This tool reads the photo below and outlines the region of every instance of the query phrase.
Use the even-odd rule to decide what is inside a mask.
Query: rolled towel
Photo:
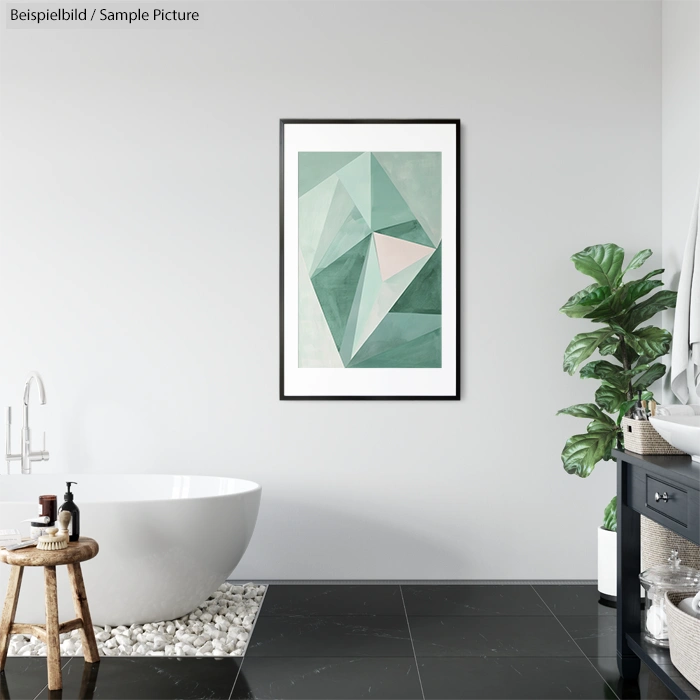
[[[658,406],[656,412],[657,415],[662,416],[689,416],[700,415],[700,405],[669,405],[665,406]]]
[[[678,608],[687,614],[692,616],[700,620],[700,592],[694,599],[689,597],[681,600],[678,604]]]
[[[667,618],[665,610],[661,603],[653,603],[647,611],[646,620],[646,627],[651,636],[658,640],[664,640],[668,638],[668,633]]]

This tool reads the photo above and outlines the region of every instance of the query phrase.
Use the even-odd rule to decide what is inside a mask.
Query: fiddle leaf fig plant
[[[617,532],[617,497],[615,496],[607,506],[604,511],[604,515],[602,527],[605,530],[613,532]]]
[[[676,293],[668,290],[653,291],[663,286],[663,281],[656,279],[663,269],[653,270],[641,278],[625,281],[627,274],[640,268],[653,253],[647,248],[636,254],[623,269],[625,253],[622,247],[609,243],[589,247],[571,257],[576,270],[592,278],[594,282],[575,294],[559,310],[571,318],[585,318],[595,324],[594,330],[577,334],[569,344],[564,353],[563,370],[572,375],[578,371],[581,378],[594,379],[600,382],[594,396],[595,402],[573,405],[557,413],[589,419],[586,432],[574,435],[568,439],[562,452],[562,460],[565,471],[586,478],[601,460],[611,460],[611,450],[622,440],[621,420],[636,402],[640,390],[645,400],[654,397],[647,387],[664,375],[666,368],[658,359],[668,353],[672,335],[667,331],[652,325],[639,327],[662,310],[676,307]],[[600,357],[584,364],[596,351]],[[606,524],[611,516],[606,510]]]

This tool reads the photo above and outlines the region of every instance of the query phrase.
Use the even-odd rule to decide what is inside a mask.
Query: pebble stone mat
[[[251,634],[266,591],[266,586],[249,583],[242,585],[225,583],[198,608],[191,613],[174,620],[132,625],[94,627],[100,656],[169,656],[190,657],[213,656],[220,657],[244,655]],[[12,635],[9,651],[9,656],[46,656],[46,645],[35,637],[25,635]],[[79,629],[61,635],[61,655],[66,656],[82,656],[82,646]]]

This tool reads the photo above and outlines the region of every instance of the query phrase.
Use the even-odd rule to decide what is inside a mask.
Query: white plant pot
[[[613,607],[616,603],[617,581],[617,533],[606,530],[601,527],[598,530],[598,589],[600,596],[600,602]]]

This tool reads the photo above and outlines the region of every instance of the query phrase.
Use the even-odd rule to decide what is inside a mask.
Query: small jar
[[[672,550],[668,563],[650,567],[640,575],[640,581],[645,591],[645,609],[644,632],[645,637],[649,642],[658,646],[669,647],[668,629],[665,605],[665,593],[669,591],[682,591],[690,593],[700,591],[700,571],[687,566],[682,565],[677,550]]]
[[[44,517],[48,517],[51,525],[57,520],[57,497],[54,495],[41,495],[39,499],[38,515]]]
[[[52,526],[48,516],[40,516],[30,521],[30,539],[36,539],[46,533],[46,529]]]

